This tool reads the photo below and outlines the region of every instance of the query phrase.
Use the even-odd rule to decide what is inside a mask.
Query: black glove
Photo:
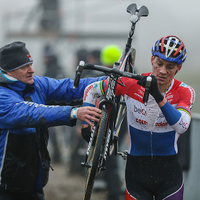
[[[91,134],[91,127],[89,126],[85,128],[82,128],[81,130],[81,134],[84,140],[89,143]]]
[[[149,93],[153,96],[157,103],[161,102],[164,98],[162,94],[160,92],[158,88],[157,82],[157,78],[156,80],[155,76],[151,75],[152,79],[150,88],[149,89]],[[146,85],[146,80],[147,76],[143,76],[137,83],[137,84],[142,86],[145,87]]]
[[[81,130],[81,134],[84,140],[89,143],[91,134],[91,127],[89,126],[85,128],[82,128]],[[97,136],[95,133],[92,145],[93,147],[96,141]]]

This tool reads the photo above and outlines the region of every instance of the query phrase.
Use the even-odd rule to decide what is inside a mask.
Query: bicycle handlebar
[[[149,76],[146,78],[145,93],[144,91],[143,101],[146,107],[148,99],[149,95],[149,92],[151,84],[152,78],[153,77]]]
[[[88,69],[95,70],[111,74],[114,73],[112,74],[117,74],[117,75],[125,77],[134,79],[139,80],[143,77],[142,76],[138,74],[135,74],[127,72],[120,71],[118,68],[110,68],[98,65],[90,64],[88,63],[84,65],[84,69]]]
[[[110,68],[98,65],[96,65],[88,63],[86,65],[84,61],[80,61],[79,65],[77,67],[75,81],[74,79],[74,84],[73,88],[74,90],[77,86],[78,87],[82,71],[85,69],[95,70],[103,72],[110,74],[116,74],[120,76],[134,79],[139,80],[144,76],[137,74],[132,74],[134,73],[120,71],[119,68],[115,67],[114,68]],[[151,83],[152,78],[149,76],[148,75],[146,82],[145,92],[144,94],[143,101],[146,106],[147,104],[149,94],[149,90]],[[116,62],[114,66],[120,64]]]

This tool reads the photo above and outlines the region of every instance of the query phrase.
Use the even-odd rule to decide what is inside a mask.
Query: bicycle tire
[[[86,179],[85,192],[83,200],[90,200],[94,183],[95,178],[98,173],[99,168],[100,164],[100,159],[103,149],[104,151],[104,146],[103,142],[107,126],[108,120],[108,115],[109,111],[107,109],[103,109],[102,112],[102,117],[99,123],[99,129],[98,129],[96,141],[92,152],[91,153],[92,155],[88,157],[88,163],[92,165],[91,166],[88,170],[87,178]]]

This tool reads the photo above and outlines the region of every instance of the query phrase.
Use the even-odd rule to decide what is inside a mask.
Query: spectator
[[[96,117],[100,117],[101,110],[90,107],[85,108],[81,107],[78,108],[70,106],[48,106],[47,104],[52,101],[59,102],[63,101],[67,103],[82,99],[84,90],[87,85],[97,80],[103,79],[105,77],[81,79],[78,89],[73,90],[73,81],[68,78],[58,80],[51,78],[39,76],[33,76],[34,70],[32,66],[33,60],[29,52],[26,48],[23,42],[17,41],[3,46],[0,50],[0,134],[0,169],[0,199],[7,200],[45,200],[43,188],[48,182],[50,163],[50,157],[47,149],[48,141],[48,127],[64,125],[74,126],[77,119],[85,121],[92,125],[91,120],[99,121]]]

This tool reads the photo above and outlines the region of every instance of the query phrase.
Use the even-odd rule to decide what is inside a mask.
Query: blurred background
[[[67,76],[74,78],[74,70],[76,62],[74,57],[78,49],[85,49],[90,50],[103,48],[105,45],[114,43],[118,45],[123,49],[125,44],[130,26],[130,14],[126,12],[127,6],[132,3],[136,3],[147,6],[149,10],[149,16],[141,19],[137,25],[133,41],[133,46],[137,49],[136,60],[136,67],[139,73],[151,70],[150,60],[151,54],[151,48],[155,41],[163,36],[172,34],[176,35],[182,39],[186,46],[188,54],[187,59],[183,66],[181,73],[177,74],[177,78],[182,80],[196,89],[196,101],[200,100],[199,85],[199,74],[200,70],[198,57],[199,49],[199,35],[200,31],[199,22],[200,14],[199,10],[200,2],[196,0],[170,0],[166,1],[152,0],[137,0],[133,1],[129,0],[58,0],[31,0],[27,1],[23,0],[0,0],[0,46],[16,40],[20,40],[25,42],[34,60],[34,67],[36,75],[44,73],[43,61],[42,59],[44,46],[49,43],[54,47],[59,57],[59,61]],[[200,107],[197,102],[193,108],[193,112],[200,112]]]
[[[100,52],[103,47],[109,44],[114,44],[119,45],[122,50],[124,48],[131,25],[130,20],[130,14],[126,12],[127,6],[132,3],[136,3],[147,6],[149,10],[149,16],[143,18],[137,23],[134,37],[133,38],[133,46],[136,50],[136,59],[135,66],[138,73],[151,71],[150,57],[151,59],[151,47],[160,37],[168,35],[175,35],[181,38],[185,44],[187,49],[187,60],[183,65],[182,69],[176,76],[177,79],[181,80],[195,89],[196,93],[196,101],[192,111],[194,119],[192,125],[189,138],[189,153],[190,155],[189,166],[185,172],[186,190],[186,198],[193,200],[200,199],[200,192],[197,190],[200,185],[199,173],[200,165],[198,156],[199,148],[199,138],[198,134],[199,130],[200,96],[200,83],[199,79],[200,69],[198,57],[200,52],[199,47],[200,43],[199,39],[200,29],[199,23],[200,15],[199,9],[200,5],[200,1],[194,0],[170,0],[166,1],[154,0],[136,0],[132,1],[128,0],[59,0],[0,0],[0,46],[19,40],[25,42],[28,49],[34,61],[33,66],[35,70],[35,75],[44,75],[51,76],[55,78],[69,77],[74,79],[75,73],[75,69],[79,60],[83,59],[87,62],[89,52]],[[70,145],[68,141],[76,140],[76,145],[73,145],[75,153],[79,152],[80,158],[83,153],[84,145],[76,139],[70,137],[72,132],[79,134],[79,130],[59,127],[57,130],[52,130],[52,132],[57,132],[58,138],[51,136],[50,150],[52,150],[53,160],[56,163],[60,163],[65,156],[64,163],[69,163],[71,158],[69,151]],[[65,199],[65,195],[57,196],[52,196],[62,191],[57,192],[51,189],[59,185],[61,190],[66,180],[60,183],[54,181],[58,178],[54,178],[47,187],[48,199]],[[66,170],[71,174],[70,169],[56,165],[60,174],[59,180],[61,180]],[[79,184],[83,182],[72,179],[68,176],[69,181]],[[51,65],[57,66],[56,72]],[[76,191],[84,186],[77,186]],[[69,191],[63,193],[69,193],[74,189],[69,189]],[[75,169],[76,163],[72,163],[73,167]],[[76,200],[75,195],[70,198]],[[62,132],[68,132],[67,136]],[[78,150],[74,146],[79,146]],[[190,195],[192,190],[193,196]],[[65,143],[63,143],[63,135]],[[73,156],[78,157],[78,154]]]

